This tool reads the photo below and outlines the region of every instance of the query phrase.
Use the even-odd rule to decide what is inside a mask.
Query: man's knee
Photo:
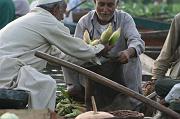
[[[85,91],[84,87],[83,87],[79,85],[67,85],[67,90],[69,95],[75,100],[80,101],[84,101]]]
[[[161,79],[160,79],[156,81],[155,84],[155,90],[157,94],[158,96],[159,94],[159,96],[164,98],[168,93],[170,91],[167,91],[168,83],[165,83],[169,81]]]
[[[171,79],[167,78],[169,79],[158,79],[155,84],[155,90],[158,95],[162,97],[165,97],[169,92],[174,85],[179,82],[179,81]]]
[[[67,85],[67,88],[68,92],[73,94],[80,93],[83,91],[83,87],[79,85],[78,85],[70,84],[72,85]]]

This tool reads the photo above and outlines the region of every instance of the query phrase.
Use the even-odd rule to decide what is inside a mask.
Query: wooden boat
[[[170,27],[170,23],[168,23],[156,20],[149,19],[140,17],[133,17],[134,20],[136,24],[138,29],[141,31],[149,31],[164,30],[168,30]]]
[[[40,58],[44,59],[50,62],[55,63],[58,65],[60,65],[71,69],[79,72],[89,77],[90,79],[89,78],[88,82],[92,80],[99,83],[112,88],[117,91],[132,97],[141,101],[144,103],[149,105],[156,109],[161,111],[174,118],[180,118],[180,115],[174,111],[167,108],[156,102],[152,100],[147,97],[144,97],[144,96],[137,93],[127,88],[112,81],[108,79],[90,71],[86,70],[83,68],[68,62],[54,57],[44,53],[38,52],[36,52],[35,55],[36,56]],[[91,94],[88,89],[91,89],[90,85],[88,85],[85,90],[85,101],[88,108],[89,101]]]
[[[0,115],[2,115],[6,113],[12,114],[17,116],[18,118],[19,119],[57,119],[59,118],[55,118],[55,113],[50,111],[51,110],[45,109],[35,109],[37,110],[33,109],[29,110],[25,109],[17,109],[19,110],[13,109],[1,109],[0,111]],[[13,117],[9,117],[10,119],[14,119],[12,118],[16,119],[14,116]],[[6,118],[8,118],[7,116]]]
[[[159,30],[157,31],[152,31],[140,32],[141,36],[141,37],[145,42],[146,47],[145,50],[145,54],[151,57],[151,58],[156,59],[159,54],[164,43],[166,39],[168,32],[168,30]]]
[[[143,76],[142,74],[143,81],[147,81],[151,79],[151,72],[154,60],[155,59],[156,59],[159,54],[167,36],[170,25],[169,23],[160,22],[160,21],[151,20],[143,18],[134,17],[134,19],[138,29],[140,32],[142,38],[145,42],[146,46],[145,53],[140,56],[140,58],[142,62],[143,72]],[[65,27],[66,25],[70,30],[72,35],[73,34],[74,34],[75,29],[76,25],[76,23],[65,23]],[[55,76],[56,75],[54,71],[53,76],[54,76],[57,78],[59,78]],[[61,75],[61,78],[63,78],[63,75]],[[61,82],[61,83],[63,82],[59,81],[57,82]],[[152,107],[151,110],[152,112]]]
[[[168,31],[170,27],[170,23],[163,22],[156,20],[151,20],[146,18],[134,17],[134,20],[136,24],[139,31],[140,31],[141,37],[145,42],[146,47],[145,52],[145,54],[149,56],[154,59],[156,59],[159,54],[164,43],[168,33]]]

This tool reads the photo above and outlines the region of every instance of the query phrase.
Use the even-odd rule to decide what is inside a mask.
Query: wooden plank
[[[51,115],[49,110],[47,109],[39,110],[35,110],[23,109],[19,110],[11,109],[1,109],[0,111],[0,115],[4,114],[4,113],[8,112],[16,114],[19,118],[20,119],[51,119],[51,116],[49,115]]]
[[[152,31],[140,32],[142,39],[163,39],[161,40],[166,39],[168,32],[168,30],[155,30],[157,31]]]
[[[168,30],[159,30],[157,31],[150,31],[140,32],[141,36],[141,37],[144,41],[146,45],[146,47],[151,47],[149,46],[154,47],[158,47],[162,48],[163,45],[165,41],[168,34]]]
[[[134,20],[138,28],[140,29],[144,28],[142,29],[147,29],[151,30],[149,29],[154,30],[166,30],[170,28],[170,23],[162,22],[163,21],[151,20],[146,18],[138,17],[133,17]]]

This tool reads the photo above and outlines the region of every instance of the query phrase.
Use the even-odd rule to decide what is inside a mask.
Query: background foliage
[[[144,17],[150,19],[160,20],[169,21],[170,23],[170,19],[174,17],[179,11],[180,13],[180,0],[120,0],[120,2],[118,6],[118,9],[121,9],[129,13],[133,16]],[[160,2],[159,4],[155,1],[167,1],[165,2]],[[35,0],[29,0],[29,4],[30,3]]]
[[[161,20],[168,21],[173,17],[179,12],[180,12],[180,1],[173,1],[173,0],[165,2],[157,3],[158,2],[153,2],[150,0],[123,0],[119,3],[118,8],[119,9],[121,9],[129,13],[134,16],[143,17],[151,19]]]

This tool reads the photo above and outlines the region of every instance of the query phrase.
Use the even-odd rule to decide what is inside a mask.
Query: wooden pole
[[[164,39],[165,40],[168,34],[168,30],[162,30],[160,31],[150,31],[144,32],[140,32],[142,40],[143,39],[150,39],[148,38],[153,39],[162,39],[163,40]]]
[[[154,101],[150,99],[149,99],[142,95],[128,88],[113,81],[112,81],[109,79],[95,73],[84,68],[74,64],[61,59],[59,59],[53,56],[40,52],[36,51],[38,52],[35,52],[35,56],[36,56],[43,59],[49,61],[47,62],[55,63],[57,64],[68,68],[79,72],[89,77],[89,79],[93,80],[99,83],[109,87],[117,91],[125,94],[143,102],[155,108],[156,109],[161,111],[167,114],[175,119],[180,119],[180,115],[174,111]]]

